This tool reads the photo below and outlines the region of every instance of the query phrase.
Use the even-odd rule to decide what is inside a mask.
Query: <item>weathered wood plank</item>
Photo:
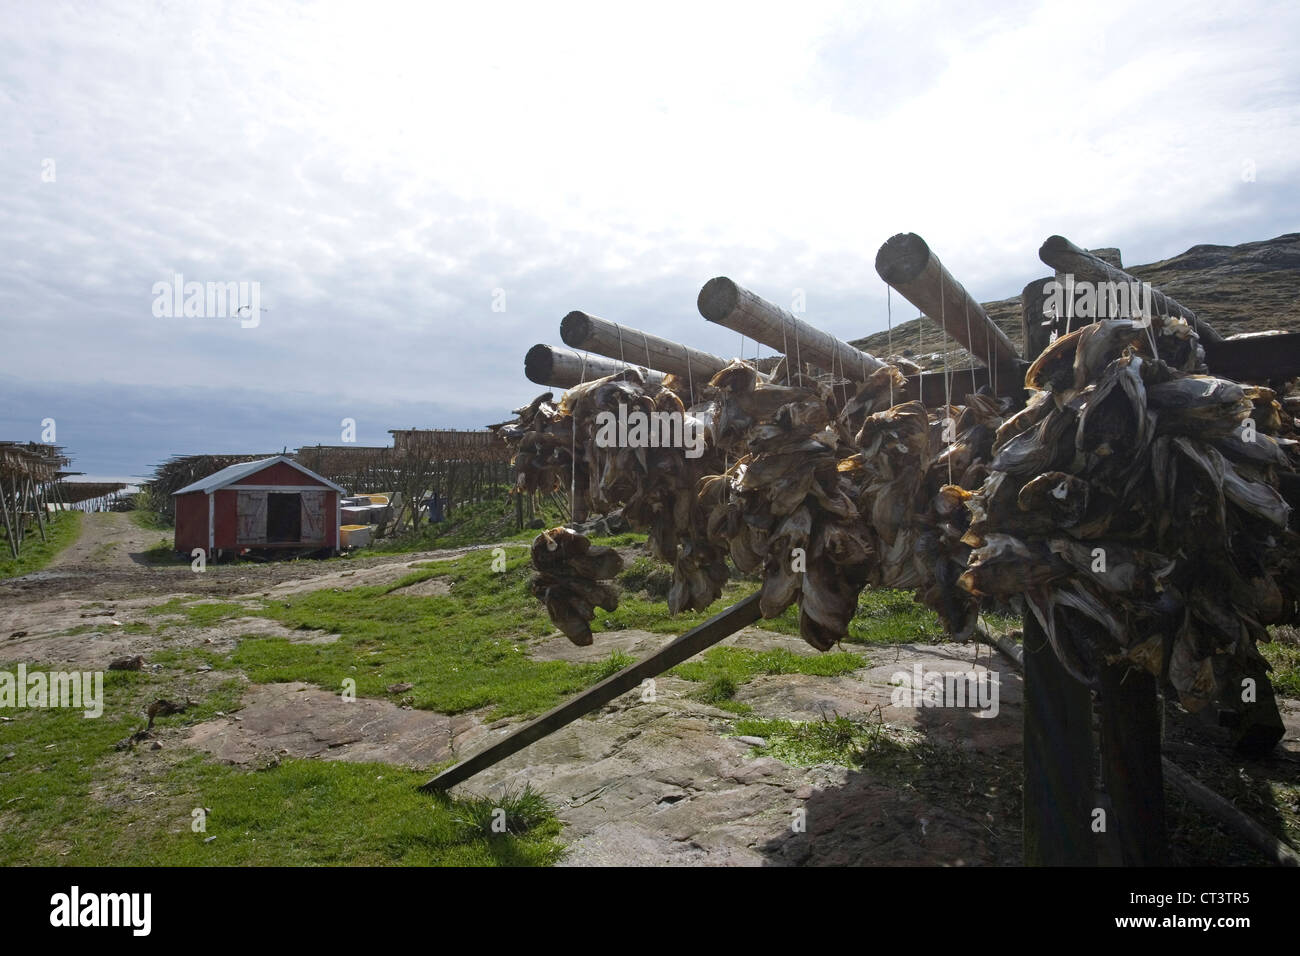
[[[1089,866],[1097,864],[1098,837],[1091,830],[1094,783],[1092,777],[1091,700],[1090,691],[1071,677],[1059,662],[1033,612],[1027,612],[1023,621],[1024,704],[1023,831],[1025,865],[1034,866]]]
[[[1010,373],[1021,358],[1014,345],[1000,328],[994,324],[982,307],[947,270],[921,237],[913,233],[894,235],[882,245],[875,260],[876,271],[884,280],[933,321],[940,324],[980,362],[994,364]]]
[[[546,387],[568,389],[582,383],[605,377],[635,366],[599,355],[584,355],[572,350],[543,344],[533,345],[525,357],[525,375],[530,381]],[[648,384],[661,384],[665,374],[656,370],[640,367]]]
[[[1181,316],[1195,327],[1203,343],[1217,343],[1223,338],[1212,326],[1198,318],[1194,312],[1166,294],[1081,248],[1058,234],[1048,238],[1039,249],[1040,260],[1062,273],[1071,274],[1078,279],[1096,283],[1138,284],[1150,289],[1152,305],[1156,313]]]
[[[1100,699],[1101,723],[1101,761],[1103,782],[1112,802],[1112,814],[1106,825],[1113,830],[1119,845],[1123,866],[1159,866],[1168,864],[1168,850],[1161,756],[1160,725],[1156,679],[1144,670],[1120,664],[1103,667],[1101,675]]]
[[[654,677],[760,619],[759,594],[755,593],[681,635],[656,652],[560,705],[468,759],[433,778],[419,788],[425,792],[446,790],[576,720],[600,706],[639,686],[643,680]]]
[[[1275,335],[1262,335],[1249,338],[1211,341],[1203,340],[1208,368],[1217,375],[1240,381],[1263,382],[1283,380],[1300,376],[1300,332],[1286,332]]]
[[[789,312],[765,300],[726,277],[715,277],[704,285],[697,299],[698,310],[705,319],[741,333],[786,356],[792,362],[801,362],[853,381],[862,381],[886,364],[877,358],[799,319]]]
[[[573,310],[561,322],[561,339],[570,347],[598,353],[613,359],[673,374],[692,384],[697,395],[710,378],[729,363],[726,359],[626,326]]]

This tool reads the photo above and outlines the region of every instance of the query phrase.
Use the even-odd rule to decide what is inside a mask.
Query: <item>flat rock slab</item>
[[[639,692],[631,691],[591,717],[579,720],[481,773],[454,791],[492,795],[529,784],[547,793],[565,824],[566,865],[798,865],[897,863],[940,865],[999,862],[990,832],[977,821],[959,819],[929,803],[923,796],[874,779],[869,773],[828,765],[800,769],[761,755],[730,734],[732,715],[680,695],[696,686],[670,677],[659,681],[655,702],[642,701]]]
[[[422,768],[447,760],[468,747],[475,749],[489,729],[473,714],[451,716],[400,707],[388,701],[361,697],[349,703],[336,693],[298,682],[251,686],[237,715],[210,720],[192,728],[185,742],[225,762],[241,765],[261,764],[280,756],[365,762],[370,761]]]

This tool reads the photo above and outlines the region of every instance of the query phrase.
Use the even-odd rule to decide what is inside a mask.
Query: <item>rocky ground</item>
[[[897,740],[926,740],[925,759],[899,750],[854,770],[828,763],[803,766],[764,755],[764,740],[735,735],[735,714],[696,699],[699,685],[668,675],[657,679],[652,693],[633,691],[483,773],[460,788],[486,794],[532,784],[558,805],[571,865],[1010,864],[1020,863],[1018,778],[1021,748],[1020,677],[1005,660],[973,645],[909,645],[851,648],[868,659],[865,668],[836,678],[777,673],[740,685],[734,700],[752,707],[754,718],[808,721],[847,717]],[[152,566],[143,557],[161,535],[139,529],[122,514],[89,515],[82,538],[44,572],[0,584],[0,658],[101,668],[114,658],[185,646],[229,650],[250,629],[296,641],[330,642],[338,635],[284,629],[262,618],[234,618],[206,627],[146,613],[174,596],[250,603],[269,595],[392,582],[415,564],[464,552],[436,552],[355,560],[213,567],[197,575],[184,566]],[[302,683],[247,684],[239,711],[159,734],[164,746],[194,748],[237,766],[258,769],[289,756],[428,767],[475,752],[519,725],[517,719],[487,723],[484,712],[443,715],[372,698],[345,705],[336,694]],[[897,707],[890,700],[899,672],[910,673],[917,664],[929,671],[994,670],[999,676],[999,713],[986,718],[969,709]],[[557,633],[527,647],[536,659],[601,660],[617,649],[640,659],[672,637],[635,630],[598,633],[592,646],[578,649]],[[748,627],[725,643],[755,649],[813,653],[799,638]],[[1283,759],[1300,760],[1300,711],[1288,702],[1289,732]],[[215,675],[187,674],[182,694],[202,694]],[[431,594],[445,593],[445,583],[436,578],[416,585]]]

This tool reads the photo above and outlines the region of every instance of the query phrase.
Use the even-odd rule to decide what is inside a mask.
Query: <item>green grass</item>
[[[456,509],[451,517],[437,524],[424,523],[417,534],[407,533],[383,539],[374,543],[369,550],[376,553],[402,553],[415,551],[445,549],[505,541],[530,540],[539,532],[535,529],[516,530],[515,504],[502,489],[500,494],[489,499],[463,504]],[[547,528],[562,523],[561,513],[548,501],[542,501],[534,516],[541,519]]]
[[[48,516],[45,526],[46,540],[42,540],[38,529],[33,525],[29,534],[25,536],[17,558],[13,557],[6,529],[0,526],[0,580],[23,575],[43,569],[63,550],[75,542],[80,534],[83,512],[75,511],[57,511]]]
[[[344,679],[353,679],[359,696],[385,697],[387,686],[404,682],[414,686],[402,694],[417,708],[453,713],[490,706],[492,717],[538,713],[630,664],[632,659],[620,653],[596,664],[533,660],[523,644],[555,631],[540,603],[526,589],[530,572],[526,554],[507,552],[505,572],[493,573],[491,551],[481,551],[419,569],[392,584],[339,591],[328,589],[267,603],[262,610],[236,612],[267,617],[288,627],[340,634],[339,641],[325,645],[294,644],[282,638],[244,637],[222,666],[241,669],[255,682],[304,681],[333,691],[342,688]],[[402,588],[434,577],[450,579],[452,596],[410,596]],[[170,611],[194,614],[197,608],[171,602]]]
[[[146,673],[106,672],[104,716],[86,720],[78,710],[13,710],[13,720],[0,723],[0,865],[385,865],[547,865],[560,857],[559,822],[534,791],[465,799],[429,798],[415,789],[430,773],[375,764],[288,759],[259,772],[222,765],[170,743],[160,752],[149,751],[147,741],[134,752],[118,753],[114,744],[144,725],[143,708],[150,699],[168,694],[168,678]],[[156,727],[185,726],[235,709],[245,681],[234,677],[218,684],[187,713],[158,719]],[[505,833],[492,831],[493,809],[504,809]],[[194,832],[194,809],[206,807],[205,831]]]
[[[147,612],[152,615],[179,615],[185,617],[190,625],[202,627],[208,626],[230,618],[252,615],[258,613],[241,604],[232,602],[204,601],[197,602],[190,598],[177,598],[151,608]]]
[[[138,507],[128,513],[131,521],[138,526],[147,530],[168,531],[173,530],[174,524],[158,513],[150,510],[143,510]]]
[[[760,651],[740,647],[726,646],[710,649],[701,656],[676,666],[669,672],[687,680],[704,683],[707,687],[732,688],[732,695],[717,695],[721,700],[734,695],[734,688],[761,675],[791,674],[795,673],[825,676],[836,676],[849,673],[868,665],[867,659],[853,653],[837,652],[799,654],[784,648]]]
[[[1300,699],[1300,635],[1295,628],[1275,628],[1273,634],[1274,640],[1270,643],[1258,643],[1258,649],[1273,668],[1270,679],[1277,694],[1294,699]]]
[[[759,582],[745,579],[727,581],[719,600],[704,611],[684,612],[674,617],[667,614],[664,601],[654,596],[666,593],[672,570],[648,557],[637,557],[620,576],[617,583],[624,589],[616,612],[597,611],[595,625],[604,630],[639,629],[657,633],[678,633],[695,626],[758,590]],[[850,622],[843,643],[870,645],[876,644],[933,643],[947,639],[936,613],[913,600],[911,592],[866,588],[859,595],[858,612]],[[796,603],[778,617],[759,621],[755,627],[793,636],[799,636],[799,611]],[[1011,619],[994,618],[993,626],[1008,627],[1019,622]]]

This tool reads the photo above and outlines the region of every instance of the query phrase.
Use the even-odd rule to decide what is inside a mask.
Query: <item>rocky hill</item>
[[[1196,245],[1179,255],[1152,264],[1124,267],[1128,272],[1162,290],[1212,324],[1223,336],[1276,329],[1300,332],[1300,233],[1290,233],[1271,239],[1232,246]],[[943,367],[943,330],[928,318],[895,324],[892,335],[883,331],[851,343],[881,358],[891,354],[889,345],[892,337],[893,354],[901,355],[928,369]],[[1019,349],[1023,344],[1020,297],[1018,291],[1010,298],[983,303],[985,310]],[[970,362],[967,352],[948,339],[949,368],[967,367]],[[1051,268],[1040,264],[1042,278],[1051,275]]]

